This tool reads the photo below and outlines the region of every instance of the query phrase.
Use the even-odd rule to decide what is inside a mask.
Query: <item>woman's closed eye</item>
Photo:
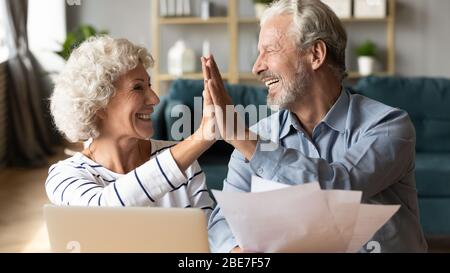
[[[138,84],[134,86],[133,89],[133,90],[138,91],[143,91],[144,89],[144,85],[142,84]],[[148,88],[151,88],[152,86],[152,84],[150,84],[149,83]]]
[[[133,90],[142,91],[143,89],[143,84],[136,84],[135,86],[134,84]]]

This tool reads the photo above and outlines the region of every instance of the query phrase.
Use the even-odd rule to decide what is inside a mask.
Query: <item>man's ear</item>
[[[311,58],[311,67],[314,71],[318,69],[325,63],[326,57],[328,53],[326,44],[322,40],[318,40],[320,41],[315,42],[313,46],[310,48]]]

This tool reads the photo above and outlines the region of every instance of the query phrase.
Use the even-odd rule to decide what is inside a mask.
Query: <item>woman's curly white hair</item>
[[[50,108],[56,127],[69,141],[76,142],[98,137],[99,133],[97,123],[96,112],[107,107],[110,100],[115,94],[114,83],[119,76],[137,67],[140,62],[147,69],[155,64],[153,58],[144,47],[137,46],[125,39],[116,39],[106,36],[98,36],[90,38],[73,51],[63,70],[55,80],[55,87],[50,100]]]

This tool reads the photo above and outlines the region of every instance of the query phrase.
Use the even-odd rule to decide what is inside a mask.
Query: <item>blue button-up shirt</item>
[[[380,243],[382,252],[424,252],[428,248],[419,222],[418,201],[415,180],[415,130],[406,112],[388,106],[360,95],[356,95],[344,90],[323,120],[314,128],[311,138],[307,135],[295,115],[287,110],[280,111],[252,127],[262,138],[275,140],[276,147],[268,152],[263,141],[258,141],[256,151],[249,162],[237,150],[231,155],[228,174],[224,182],[223,191],[251,191],[251,179],[253,175],[287,184],[293,185],[316,181],[320,183],[322,189],[337,189],[363,191],[362,203],[373,204],[399,204],[402,208],[370,239]],[[209,226],[210,245],[213,252],[228,252],[237,245],[236,241],[218,205],[211,215]],[[271,204],[260,204],[262,210]],[[368,250],[363,247],[360,251]]]

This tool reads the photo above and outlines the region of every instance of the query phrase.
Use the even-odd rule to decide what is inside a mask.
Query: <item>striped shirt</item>
[[[45,184],[47,195],[51,202],[56,205],[79,206],[126,206],[135,207],[139,206],[162,207],[197,208],[203,209],[208,217],[213,209],[213,202],[209,195],[205,181],[205,175],[196,161],[183,174],[173,158],[169,148],[177,144],[173,142],[151,140],[153,154],[149,161],[127,174],[119,174],[107,169],[80,153],[76,154],[72,157],[51,166]]]

